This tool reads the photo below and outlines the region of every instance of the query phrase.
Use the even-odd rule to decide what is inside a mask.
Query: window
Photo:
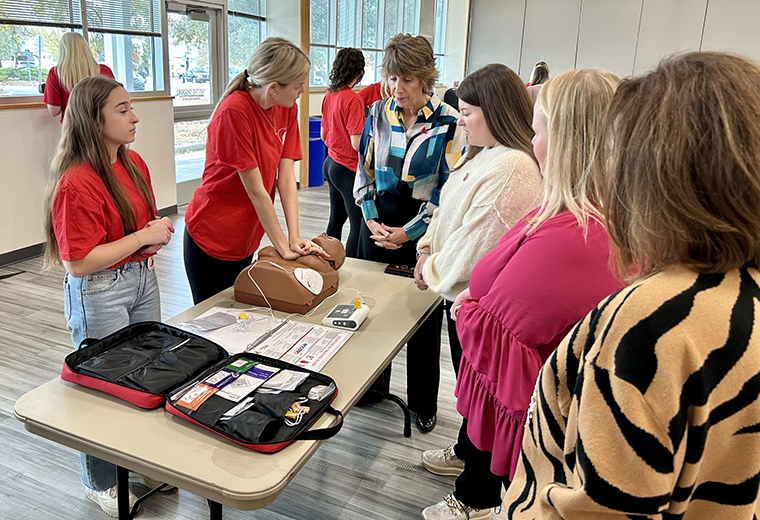
[[[419,34],[421,0],[310,0],[310,51],[312,62],[310,77],[310,87],[326,87],[329,83],[329,75],[335,54],[342,47],[353,47],[361,49],[365,57],[365,74],[361,84],[370,84],[380,80],[380,68],[383,48],[389,39],[400,32]],[[447,0],[434,0],[435,4],[434,50],[439,70],[442,73]]]
[[[0,4],[0,96],[21,96],[38,95],[50,69],[57,64],[59,39],[65,31],[78,31],[86,37],[97,62],[106,64],[114,71],[115,77],[131,91],[150,90],[163,90],[163,70],[159,0],[8,0]],[[82,3],[84,2],[84,20]]]
[[[230,80],[245,69],[253,51],[265,38],[266,32],[266,0],[228,0],[228,71]]]

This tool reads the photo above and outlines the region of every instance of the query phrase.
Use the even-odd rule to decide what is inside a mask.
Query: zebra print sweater
[[[727,520],[756,518],[760,472],[760,363],[760,273],[748,267],[723,274],[698,274],[682,266],[675,266],[614,294],[602,302],[571,331],[542,369],[529,410],[517,473],[503,501],[510,519],[714,519]]]

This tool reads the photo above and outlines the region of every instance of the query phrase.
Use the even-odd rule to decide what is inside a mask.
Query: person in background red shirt
[[[49,207],[45,227],[46,240],[45,257],[46,265],[63,265],[66,271],[64,278],[64,306],[67,325],[76,348],[87,338],[99,339],[115,332],[132,323],[161,320],[159,289],[152,256],[169,242],[174,229],[170,218],[156,219],[155,199],[147,166],[137,153],[128,149],[126,145],[134,141],[138,119],[132,110],[130,96],[116,80],[97,75],[82,80],[73,88],[57,152],[52,162],[53,179],[58,179],[54,189],[48,196]],[[86,496],[111,516],[118,516],[116,465],[82,453],[82,476]],[[137,499],[130,490],[130,509]]]
[[[68,32],[62,35],[59,44],[58,64],[48,72],[44,92],[43,99],[51,116],[56,117],[60,116],[60,121],[63,122],[65,110],[68,102],[69,94],[75,85],[84,78],[100,74],[109,78],[114,78],[114,74],[109,67],[103,64],[98,65],[93,57],[86,41],[80,33]]]
[[[294,173],[294,161],[302,159],[296,101],[305,90],[310,66],[310,57],[288,39],[270,36],[255,49],[245,70],[233,78],[223,95],[209,123],[205,165],[201,185],[196,189],[185,213],[186,227],[183,244],[184,263],[194,302],[199,302],[233,285],[238,274],[251,262],[265,232],[277,251],[284,259],[291,260],[313,253],[327,256],[321,248],[309,240],[301,239],[299,232],[297,190]],[[279,193],[288,231],[287,237],[281,228],[274,209],[275,188]]]
[[[348,217],[350,224],[349,236],[346,245],[346,256],[356,258],[358,248],[359,232],[363,223],[362,209],[356,205],[353,195],[353,186],[358,160],[357,151],[364,123],[364,102],[352,89],[363,77],[365,63],[363,53],[356,48],[343,48],[336,54],[330,76],[331,83],[322,104],[321,135],[328,149],[328,156],[323,165],[323,172],[329,186],[330,202],[330,215],[326,233],[340,241],[343,227]]]
[[[379,82],[371,84],[361,89],[358,94],[362,99],[366,107],[369,107],[377,101],[385,98],[389,96],[387,85],[382,80]]]

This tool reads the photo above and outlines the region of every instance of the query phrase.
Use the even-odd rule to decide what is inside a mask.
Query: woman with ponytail
[[[248,67],[230,82],[209,123],[205,165],[201,185],[195,192],[185,214],[186,229],[183,243],[185,267],[195,304],[231,286],[242,269],[249,265],[265,232],[281,257],[290,260],[313,253],[327,256],[318,245],[300,238],[294,162],[301,159],[301,154],[296,101],[305,90],[311,60],[298,46],[283,37],[269,37],[257,47],[250,58]],[[274,208],[275,190],[279,193],[287,225],[287,237],[280,226]]]
[[[72,90],[59,144],[51,167],[55,188],[49,193],[46,226],[46,265],[62,264],[66,272],[64,279],[64,312],[74,345],[77,349],[84,338],[103,338],[130,324],[145,321],[161,321],[159,289],[152,256],[164,245],[168,243],[174,230],[170,218],[156,219],[156,207],[147,165],[137,153],[128,149],[126,145],[134,141],[138,119],[132,110],[130,97],[124,88],[115,80],[98,75],[81,80]],[[82,475],[86,496],[111,516],[118,516],[115,464],[81,453]],[[137,500],[130,491],[130,507]]]

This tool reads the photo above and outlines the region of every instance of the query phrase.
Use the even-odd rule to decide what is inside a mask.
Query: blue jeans
[[[100,339],[134,323],[145,321],[161,321],[159,288],[152,257],[142,261],[132,261],[113,269],[108,269],[77,278],[66,274],[64,281],[64,310],[68,329],[75,347],[79,348],[81,342],[86,338]],[[116,465],[81,452],[82,472],[82,481],[88,488],[98,491],[108,489],[116,484]]]

